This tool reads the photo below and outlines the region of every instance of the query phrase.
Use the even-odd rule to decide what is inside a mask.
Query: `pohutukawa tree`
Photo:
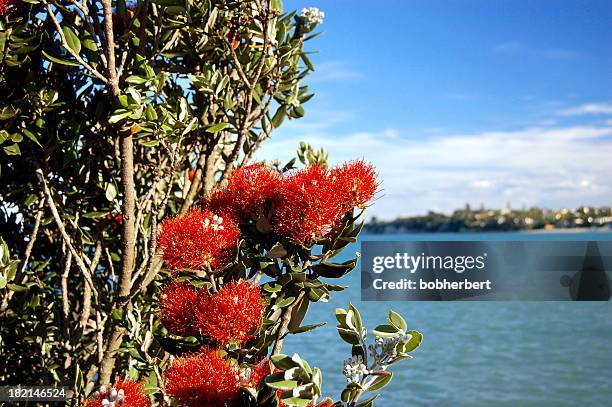
[[[325,300],[344,287],[331,283],[356,267],[357,259],[339,263],[333,259],[360,235],[362,214],[380,187],[373,166],[360,160],[329,168],[325,153],[300,144],[298,157],[285,165],[253,162],[254,153],[284,120],[302,118],[305,104],[312,96],[305,82],[313,67],[305,50],[324,14],[314,8],[285,13],[279,0],[217,1],[137,0],[0,0],[0,195],[2,199],[0,261],[0,384],[67,384],[73,389],[72,405],[141,407],[162,403],[185,406],[372,406],[366,392],[379,390],[391,380],[390,365],[407,358],[422,340],[420,332],[409,330],[402,316],[390,311],[387,324],[374,329],[374,342],[369,346],[359,312],[352,306],[336,310],[339,336],[350,345],[351,357],[343,363],[347,386],[336,402],[321,398],[322,374],[297,355],[282,354],[285,337],[318,328],[301,324],[310,304]]]

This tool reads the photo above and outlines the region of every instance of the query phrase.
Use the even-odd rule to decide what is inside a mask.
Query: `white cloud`
[[[496,54],[513,54],[522,51],[526,50],[526,47],[521,43],[517,41],[511,41],[509,42],[502,43],[493,47],[493,52]]]
[[[346,81],[355,80],[363,78],[363,74],[354,70],[348,66],[346,62],[342,61],[328,61],[324,62],[320,62],[316,64],[315,70],[309,77],[309,82],[313,83],[329,81]]]
[[[582,57],[582,53],[575,50],[559,48],[536,48],[517,41],[511,41],[503,43],[497,45],[492,48],[492,53],[499,55],[514,55],[523,54],[558,60],[563,59],[574,59]]]
[[[612,125],[592,126],[587,125],[566,127],[529,127],[514,131],[497,131],[418,138],[388,128],[377,132],[357,132],[345,135],[328,133],[326,128],[315,131],[297,131],[275,135],[262,149],[258,158],[287,160],[292,157],[299,141],[304,139],[317,148],[324,147],[335,162],[364,157],[378,167],[384,191],[368,213],[384,219],[394,218],[398,215],[424,213],[433,208],[449,212],[466,204],[478,205],[482,202],[491,207],[503,207],[510,201],[514,207],[535,205],[551,207],[576,206],[583,204],[605,205],[612,201],[612,187],[609,183],[609,176],[612,172]]]
[[[608,114],[612,114],[612,104],[608,103],[588,103],[584,104],[559,111],[558,114],[564,116],[576,116],[587,115]]]

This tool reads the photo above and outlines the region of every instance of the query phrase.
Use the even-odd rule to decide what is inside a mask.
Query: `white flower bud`
[[[305,19],[308,24],[313,25],[321,24],[325,16],[324,12],[320,11],[317,7],[310,7],[308,8],[302,8],[300,15],[303,19]]]

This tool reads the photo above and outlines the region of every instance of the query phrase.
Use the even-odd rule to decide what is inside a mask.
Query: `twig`
[[[231,56],[240,78],[249,89],[251,87],[251,83],[245,73],[239,60],[234,48],[229,40],[224,36],[222,37],[230,52]]]
[[[43,190],[47,204],[52,213],[53,217],[62,237],[76,262],[86,281],[89,285],[97,299],[98,293],[94,285],[88,269],[83,260],[72,244],[72,241],[66,230],[52,197],[51,192],[47,183],[45,175],[39,165],[35,160],[34,164],[36,169],[36,174],[43,188]]]
[[[39,203],[38,211],[36,215],[34,226],[27,245],[19,267],[19,271],[16,276],[18,284],[24,281],[24,273],[27,267],[32,250],[37,239],[39,229],[44,213],[44,200],[41,196]],[[8,309],[9,303],[16,291],[8,290],[7,294],[4,296],[0,305],[0,314],[3,314]]]
[[[61,278],[62,296],[62,307],[64,322],[64,326],[67,330],[67,324],[69,313],[68,288],[68,284],[67,282],[72,263],[72,252],[69,251],[66,258],[65,265]]]
[[[223,183],[231,173],[233,171],[234,163],[237,159],[248,130],[252,109],[253,93],[262,73],[268,49],[269,41],[268,25],[270,16],[269,13],[269,0],[265,2],[264,12],[265,14],[262,25],[263,29],[263,45],[262,54],[257,66],[255,74],[251,82],[247,82],[248,86],[246,97],[246,107],[243,120],[239,130],[237,139],[233,149],[226,162],[227,163],[223,171],[220,179],[220,183]],[[230,43],[231,52],[235,55]]]
[[[80,55],[70,48],[67,41],[62,29],[56,17],[51,8],[50,4],[45,2],[48,13],[60,37],[63,47],[76,59],[79,64],[88,70],[96,77],[106,84],[109,82],[108,79],[99,72],[80,57]]]
[[[287,331],[289,325],[291,321],[291,315],[292,311],[301,301],[305,294],[305,291],[301,291],[295,301],[285,309],[282,316],[281,323],[279,330],[276,336],[276,339],[271,356],[277,355],[281,352],[283,344]]]

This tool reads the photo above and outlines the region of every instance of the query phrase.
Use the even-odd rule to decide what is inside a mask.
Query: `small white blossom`
[[[362,356],[358,355],[348,359],[344,361],[343,366],[343,373],[349,383],[353,382],[358,383],[363,375],[368,373],[367,367],[365,365]]]
[[[300,16],[305,19],[308,24],[313,25],[321,24],[326,14],[315,7],[308,7],[301,10]]]
[[[119,390],[112,387],[108,388],[105,386],[101,386],[99,390],[93,393],[94,398],[99,398],[97,397],[102,396],[101,405],[105,407],[123,407],[125,399],[125,393],[123,389]]]
[[[209,226],[214,230],[216,231],[219,230],[224,230],[224,226],[222,225],[223,221],[223,218],[217,215],[213,215],[212,222],[209,218],[205,218],[203,222],[203,226],[206,230]]]
[[[401,332],[396,335],[390,338],[376,337],[375,344],[368,346],[369,353],[376,363],[378,363],[386,359],[390,359],[395,357],[395,349],[398,343],[404,343],[410,340],[411,335],[406,333]]]

